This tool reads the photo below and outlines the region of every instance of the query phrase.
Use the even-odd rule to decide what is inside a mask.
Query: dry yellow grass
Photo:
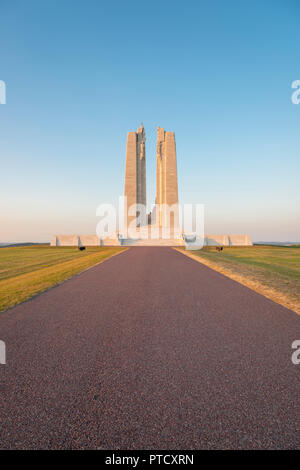
[[[276,302],[300,314],[300,280],[299,276],[300,272],[299,265],[300,249],[287,248],[275,247],[262,247],[257,246],[253,247],[225,248],[223,252],[217,252],[213,249],[205,249],[194,252],[189,251],[179,248],[176,250],[240,283]],[[292,266],[290,260],[293,260]]]
[[[89,248],[84,252],[80,252],[77,248],[69,247],[32,246],[30,247],[13,247],[0,249],[0,311],[3,311],[24,301],[40,293],[105,260],[126,250],[126,248],[118,247],[111,247]]]

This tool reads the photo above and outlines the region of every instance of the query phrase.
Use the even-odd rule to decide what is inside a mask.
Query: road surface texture
[[[6,341],[7,365],[0,365],[0,448],[39,449],[210,449],[300,448],[300,416],[299,412],[300,366],[293,365],[291,343],[300,337],[300,317],[247,288],[170,248],[136,247],[114,257],[35,298],[0,315],[0,339]]]

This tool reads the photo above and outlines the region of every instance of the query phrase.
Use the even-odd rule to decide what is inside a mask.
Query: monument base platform
[[[127,238],[129,239],[122,239],[121,241],[121,245],[124,246],[185,246],[185,241],[182,239],[157,239],[159,240],[151,239],[133,239]]]
[[[143,230],[137,238],[123,237],[118,234],[114,236],[100,239],[97,235],[54,235],[51,241],[51,246],[122,246],[184,246],[193,241],[192,238],[190,241],[188,236],[164,238],[151,238],[151,236],[147,237],[145,232]],[[226,247],[235,246],[252,246],[253,244],[249,235],[245,234],[235,235],[234,234],[228,235],[223,234],[219,235],[205,235],[203,246],[222,246]]]

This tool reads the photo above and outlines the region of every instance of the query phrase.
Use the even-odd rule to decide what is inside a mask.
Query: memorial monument
[[[84,245],[88,246],[115,245],[135,246],[139,245],[166,246],[176,246],[185,245],[187,239],[179,225],[179,210],[177,165],[175,133],[166,131],[159,126],[157,130],[156,176],[156,193],[155,204],[151,213],[147,215],[146,180],[146,134],[142,123],[138,130],[127,134],[125,173],[124,210],[124,221],[122,229],[108,236],[86,235],[54,235],[51,241],[51,246],[79,246]],[[204,235],[204,245],[217,246],[247,246],[252,245],[249,235]]]

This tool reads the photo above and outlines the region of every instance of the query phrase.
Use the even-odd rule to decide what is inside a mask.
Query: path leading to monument
[[[53,289],[5,313],[0,315],[0,339],[6,341],[7,365],[0,365],[0,448],[176,449],[237,448],[299,448],[299,401],[300,367],[291,363],[291,343],[300,337],[300,317],[245,287],[170,248],[136,247],[108,260]]]

